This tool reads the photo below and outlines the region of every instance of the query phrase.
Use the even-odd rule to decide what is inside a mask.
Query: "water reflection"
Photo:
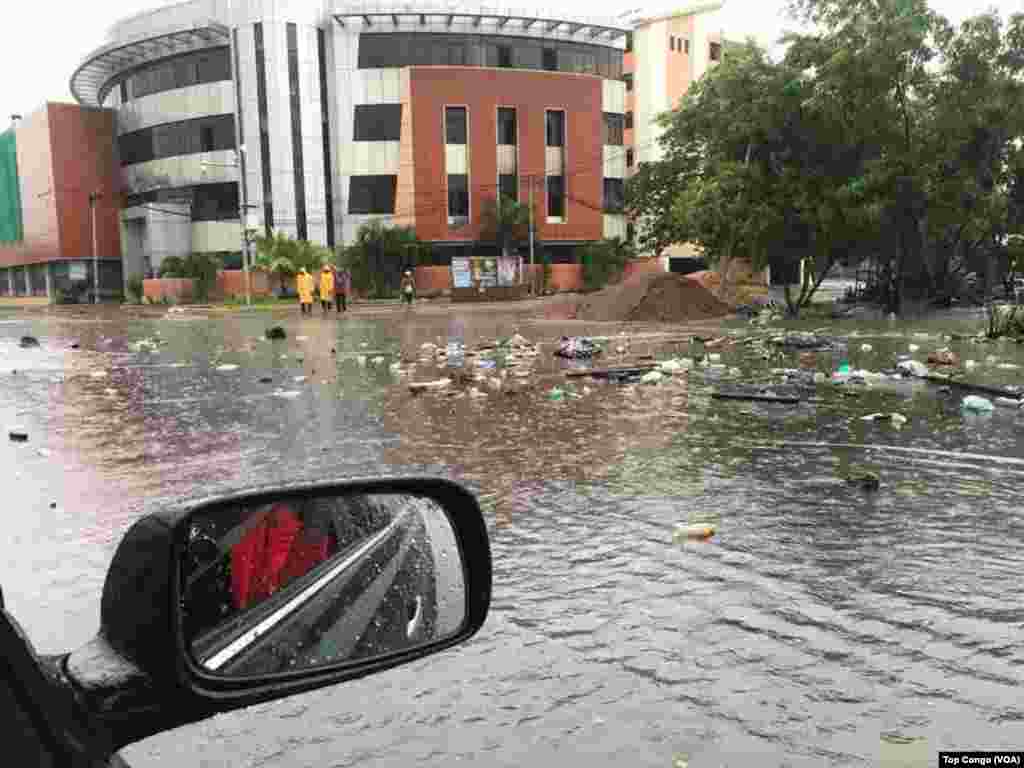
[[[985,457],[1023,458],[1019,412],[1000,409],[983,423],[963,419],[956,394],[942,395],[929,385],[883,380],[848,392],[827,385],[799,407],[716,402],[700,372],[654,387],[574,386],[579,398],[548,401],[546,391],[567,381],[557,362],[542,350],[523,395],[487,390],[486,397],[410,396],[406,381],[436,373],[420,363],[404,377],[389,370],[392,361],[416,359],[422,342],[446,345],[451,316],[418,308],[412,317],[356,315],[340,322],[284,317],[288,341],[261,342],[268,317],[213,318],[205,322],[37,320],[0,327],[4,352],[26,370],[0,391],[1,414],[32,428],[28,446],[3,445],[8,484],[31,515],[14,515],[8,525],[13,546],[3,574],[6,598],[46,650],[85,640],[95,629],[99,587],[115,539],[143,501],[226,485],[427,467],[470,482],[494,522],[495,611],[479,638],[456,654],[336,691],[206,723],[189,732],[202,761],[234,763],[241,742],[248,760],[289,767],[331,760],[351,765],[446,765],[461,758],[519,764],[525,748],[538,765],[563,760],[567,745],[601,745],[590,761],[664,767],[675,753],[691,755],[690,764],[742,764],[753,753],[775,765],[859,765],[875,760],[880,735],[927,739],[931,749],[1024,743],[1024,715],[1014,702],[1024,659],[1020,468]],[[943,346],[979,363],[972,377],[1004,385],[1020,380],[1021,346],[941,339],[940,332],[967,331],[973,319],[954,317],[901,329],[885,323],[843,321],[854,368],[889,369],[912,342],[926,352]],[[553,341],[564,332],[616,335],[621,326],[535,323],[491,309],[463,314],[465,348],[519,331],[532,340]],[[798,368],[797,354],[765,360],[745,346],[721,350],[722,362],[753,382],[778,382],[772,368]],[[129,750],[130,763],[180,765],[179,735],[166,735]],[[719,531],[710,544],[672,543],[674,526],[709,516]],[[882,487],[871,495],[844,480],[861,470],[878,473]],[[631,354],[687,355],[686,345],[632,344]],[[871,412],[900,412],[909,420],[901,430],[860,419]],[[155,353],[133,352],[129,343],[156,333],[167,340]],[[33,357],[13,348],[24,331],[45,342]],[[75,338],[83,349],[56,351],[50,340]],[[820,353],[813,368],[829,374],[837,361]],[[51,460],[32,454],[43,434]],[[96,366],[110,370],[107,382],[87,377]],[[237,371],[218,372],[214,363],[239,364]],[[49,383],[61,368],[69,381]]]

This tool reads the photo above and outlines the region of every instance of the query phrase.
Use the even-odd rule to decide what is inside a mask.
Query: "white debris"
[[[994,410],[994,406],[992,402],[985,398],[973,395],[964,398],[961,404],[962,411],[973,413],[989,413]]]
[[[451,384],[451,380],[447,378],[428,382],[418,382],[410,383],[409,386],[410,391],[415,392],[419,392],[429,390],[436,390],[446,388]]]
[[[897,370],[908,374],[911,376],[921,378],[928,376],[929,372],[925,365],[915,360],[904,360],[897,363]]]
[[[376,365],[385,362],[385,358],[382,356],[377,356],[372,359],[372,363]]]
[[[818,371],[814,373],[813,379],[814,383],[819,384],[824,383],[827,379],[826,375],[822,371]]]
[[[308,336],[296,336],[296,341],[303,342],[308,340]]]
[[[283,390],[277,390],[271,394],[277,398],[289,399],[293,399],[301,395],[301,391],[293,390],[289,391]]]
[[[367,362],[367,357],[364,355],[360,355],[356,357],[357,363],[361,366],[365,366]]]
[[[297,383],[301,383],[306,381],[307,377],[303,375],[299,375],[301,376],[295,376],[293,380]]]
[[[1016,370],[1020,368],[1020,366],[1016,364],[1008,363],[1003,363],[996,366],[1000,369],[1005,370]]]
[[[915,353],[916,352],[920,349],[919,345],[913,344],[908,345],[908,349],[911,353]]]
[[[863,352],[871,352],[873,349],[872,345],[866,343],[861,345],[860,350]]]
[[[225,372],[237,370],[239,366],[236,364],[223,364],[216,367],[217,371]]]
[[[487,397],[487,393],[480,390],[475,387],[469,389],[470,396],[474,398]]]
[[[721,355],[718,353],[710,353],[707,357],[710,363],[719,363],[721,360]]]
[[[102,378],[106,378],[108,375],[107,371],[103,370],[98,370],[90,373],[90,377],[99,379]]]
[[[970,359],[964,362],[964,367],[967,369],[971,369],[975,368],[978,364],[976,360]]]
[[[640,380],[643,384],[656,384],[661,382],[664,376],[661,372],[654,370],[656,371],[651,371],[643,375]]]

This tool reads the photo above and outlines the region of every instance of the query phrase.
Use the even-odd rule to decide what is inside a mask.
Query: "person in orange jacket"
[[[312,276],[308,274],[305,268],[300,269],[296,279],[296,285],[300,303],[300,307],[303,314],[312,314],[313,292],[314,285]]]
[[[323,314],[327,314],[334,299],[335,289],[335,277],[329,265],[324,264],[320,273],[319,290],[319,295]]]

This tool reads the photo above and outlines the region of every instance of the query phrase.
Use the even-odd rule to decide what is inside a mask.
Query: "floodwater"
[[[815,401],[792,406],[712,400],[710,383],[698,372],[659,386],[575,385],[576,397],[550,402],[544,392],[565,379],[550,345],[562,332],[617,335],[625,325],[531,322],[518,312],[475,309],[366,310],[343,319],[264,313],[203,318],[201,311],[144,318],[112,307],[98,312],[0,313],[0,425],[25,425],[28,443],[0,442],[3,485],[9,495],[0,579],[8,607],[42,653],[70,650],[96,633],[103,576],[119,538],[147,507],[257,483],[389,473],[440,473],[466,483],[479,495],[491,531],[495,573],[493,610],[479,635],[463,646],[372,678],[216,718],[127,747],[123,756],[136,766],[347,766],[554,765],[581,757],[588,765],[683,766],[933,764],[940,749],[1020,748],[1024,741],[1024,511],[1024,415],[1002,406],[987,418],[961,415],[958,398],[926,383],[885,380],[867,388],[819,386]],[[480,397],[412,396],[390,363],[426,342],[490,340],[516,332],[543,343],[532,393]],[[831,330],[847,336],[854,368],[886,369],[914,343],[918,360],[943,345],[978,363],[973,379],[1007,385],[1023,377],[1024,346],[943,341],[942,332],[978,330],[979,316],[965,312],[912,323],[840,321]],[[632,327],[628,355],[687,356],[689,328]],[[797,368],[797,353],[767,360],[743,345],[720,352],[724,363],[742,369],[744,380],[772,381],[771,368]],[[713,520],[719,533],[708,543],[674,543],[676,525]],[[878,473],[882,488],[873,494],[844,484],[843,477],[863,470]],[[909,419],[903,428],[860,420],[866,413],[897,411]],[[289,340],[262,342],[263,330],[276,321],[286,325]],[[805,362],[829,373],[838,360],[827,352]],[[25,332],[41,338],[39,349],[17,348]],[[155,351],[133,349],[133,341],[162,339]],[[420,365],[413,380],[441,375]],[[742,333],[766,331],[733,321]]]

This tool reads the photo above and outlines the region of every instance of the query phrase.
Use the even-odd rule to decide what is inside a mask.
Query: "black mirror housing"
[[[490,604],[492,569],[487,531],[481,510],[472,494],[449,480],[429,478],[390,478],[265,488],[209,499],[144,517],[129,530],[118,547],[105,582],[101,606],[101,630],[96,640],[69,656],[66,666],[69,677],[83,692],[83,699],[108,729],[117,748],[147,736],[219,713],[370,675],[452,647],[472,637],[483,624]],[[404,494],[430,500],[445,511],[462,558],[466,615],[457,631],[435,641],[344,664],[293,671],[283,674],[232,678],[209,673],[191,655],[182,621],[183,586],[179,567],[184,558],[190,524],[196,515],[242,504],[256,506],[271,500],[300,499],[320,494]],[[118,681],[115,685],[110,673],[116,668]]]

